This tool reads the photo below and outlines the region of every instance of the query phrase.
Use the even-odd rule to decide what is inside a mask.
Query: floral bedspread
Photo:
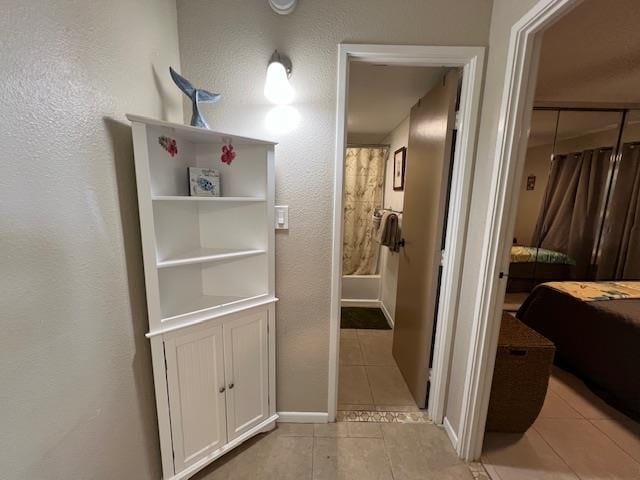
[[[571,281],[569,282],[550,282],[542,284],[543,285],[568,294],[583,301],[597,301],[623,299],[640,299],[640,281],[618,281],[596,282],[579,282]]]
[[[524,246],[511,246],[511,262],[514,263],[535,263],[533,262],[552,264],[559,264],[574,265],[577,263],[573,259],[564,253],[556,251],[540,248]]]

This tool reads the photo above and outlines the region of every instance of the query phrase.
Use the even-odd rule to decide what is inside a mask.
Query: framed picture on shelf
[[[393,190],[398,191],[404,190],[405,165],[406,161],[406,147],[402,147],[394,152],[393,185]]]
[[[207,168],[189,167],[190,196],[204,196],[217,197],[221,196],[220,181],[220,173],[216,170]]]

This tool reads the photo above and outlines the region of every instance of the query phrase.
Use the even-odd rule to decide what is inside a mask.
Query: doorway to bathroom
[[[339,74],[339,104],[344,103],[344,117],[341,123],[339,106],[338,146],[336,165],[337,189],[334,216],[334,239],[329,413],[331,421],[337,416],[356,419],[426,421],[430,416],[437,424],[443,421],[436,412],[442,408],[449,351],[445,344],[452,328],[456,297],[452,286],[459,271],[461,219],[465,217],[472,141],[469,131],[474,132],[475,113],[473,98],[477,99],[477,78],[482,49],[460,49],[458,61],[442,61],[444,51],[455,56],[454,47],[428,47],[340,46],[342,50],[353,49],[370,51],[340,55],[349,71]],[[398,58],[392,55],[394,49],[410,49]],[[445,49],[430,59],[424,59],[439,49]],[[344,96],[340,93],[343,80]]]

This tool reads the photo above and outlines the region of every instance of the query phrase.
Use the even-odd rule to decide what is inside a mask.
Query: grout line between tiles
[[[606,437],[620,450],[626,455],[631,458],[631,460],[639,466],[640,466],[640,462],[638,461],[630,454],[613,438],[604,431],[598,427],[598,425],[594,423],[594,420],[601,420],[616,421],[612,419],[587,419],[591,425],[599,431]]]
[[[552,391],[552,394],[556,396],[562,402],[571,410],[578,414],[580,418],[586,419],[583,414],[576,409],[566,400],[562,397],[556,392]],[[561,418],[563,417],[559,417],[557,418]]]
[[[533,425],[531,428],[535,430],[536,432],[541,438],[549,447],[553,453],[557,456],[578,479],[583,479],[568,463],[560,453],[556,451],[553,447],[540,431]],[[580,420],[579,418],[574,420]]]
[[[491,480],[503,480],[498,471],[492,464],[491,464],[493,475],[487,468],[487,467],[484,462],[481,461],[486,472],[490,479]]]
[[[314,460],[316,448],[316,443],[315,430],[312,438],[312,442],[311,461],[311,479],[309,480],[313,480],[314,476]]]
[[[395,480],[393,465],[387,444],[384,430],[380,424],[380,429],[385,452],[387,458],[392,480]]]

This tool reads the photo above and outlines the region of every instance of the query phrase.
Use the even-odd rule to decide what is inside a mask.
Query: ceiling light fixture
[[[280,54],[276,49],[269,62],[264,89],[264,94],[267,99],[274,104],[281,105],[291,103],[294,96],[294,90],[289,82],[289,78],[292,68],[291,62],[289,58]]]
[[[281,15],[287,15],[291,13],[295,8],[298,0],[267,0],[272,9],[277,13]]]

